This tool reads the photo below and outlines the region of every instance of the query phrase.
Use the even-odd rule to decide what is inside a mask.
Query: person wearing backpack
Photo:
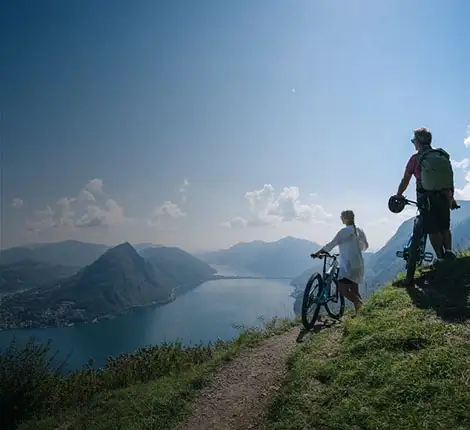
[[[417,201],[426,208],[422,213],[424,229],[429,236],[436,255],[437,262],[441,262],[445,259],[452,260],[456,258],[452,250],[452,238],[450,230],[450,210],[456,208],[457,204],[454,198],[454,190],[453,171],[449,154],[441,148],[436,149],[431,146],[432,140],[432,134],[428,128],[419,128],[414,130],[414,136],[411,140],[417,152],[411,156],[406,166],[404,175],[397,190],[396,198],[403,198],[403,194],[407,188],[413,175],[416,179],[416,187]]]

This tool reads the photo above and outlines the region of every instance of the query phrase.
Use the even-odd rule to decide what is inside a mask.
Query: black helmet
[[[391,196],[388,202],[388,206],[389,210],[393,213],[398,213],[402,212],[405,207],[406,203],[404,198],[398,198],[395,196]]]

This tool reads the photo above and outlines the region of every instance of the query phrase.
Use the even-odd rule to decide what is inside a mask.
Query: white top
[[[323,249],[329,252],[336,246],[338,246],[340,255],[339,262],[339,272],[338,279],[345,278],[350,280],[358,284],[362,283],[364,279],[364,262],[362,254],[369,246],[364,231],[356,226],[357,236],[354,231],[354,226],[350,225],[342,228],[336,235],[333,240],[324,246]]]

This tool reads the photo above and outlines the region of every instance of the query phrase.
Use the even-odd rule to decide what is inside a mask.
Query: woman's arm
[[[327,251],[325,252],[330,252],[333,248],[341,243],[344,238],[345,228],[344,228],[340,230],[330,242],[323,246],[320,250],[313,254],[311,254],[317,256],[321,253]]]
[[[369,245],[365,233],[362,229],[358,228],[358,237],[361,250],[362,251],[364,251],[368,249]]]

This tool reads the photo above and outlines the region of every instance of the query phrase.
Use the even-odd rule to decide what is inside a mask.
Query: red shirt
[[[417,152],[410,157],[405,169],[407,173],[414,175],[417,180],[419,181],[420,177],[420,173],[419,164],[417,160]]]

